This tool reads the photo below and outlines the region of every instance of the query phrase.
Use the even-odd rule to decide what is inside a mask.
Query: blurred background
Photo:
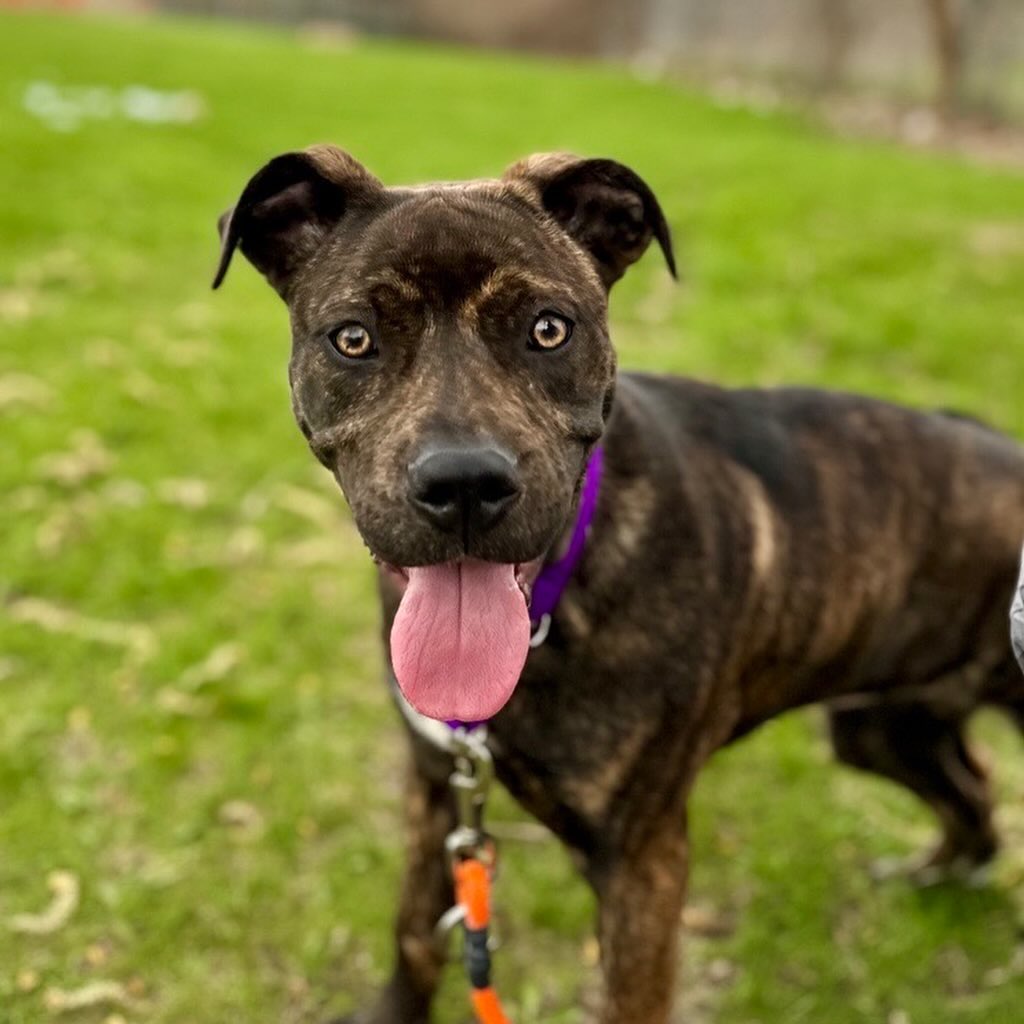
[[[1024,6],[1017,0],[632,0],[522,0],[507,4],[469,0],[63,0],[63,8],[115,11],[161,11],[282,23],[348,27],[356,32],[449,41],[465,45],[628,61],[652,74],[667,72],[712,83],[765,105],[783,98],[862,99],[861,110],[841,108],[834,113],[877,129],[892,123],[893,105],[923,104],[931,107],[936,117],[916,116],[902,128],[915,141],[929,140],[953,120],[972,116],[978,126],[1005,118],[1024,119]],[[866,103],[871,96],[886,103]]]
[[[22,4],[0,3],[0,781],[0,1022],[315,1023],[367,1001],[386,974],[402,837],[398,809],[403,743],[382,679],[372,568],[333,483],[310,457],[289,413],[285,308],[243,261],[215,296],[216,218],[269,156],[321,140],[342,144],[389,184],[496,174],[525,153],[562,147],[631,164],[659,195],[675,236],[684,278],[675,286],[652,255],[615,287],[611,316],[623,364],[738,384],[802,383],[874,393],[921,407],[959,408],[1024,438],[1024,5],[1017,0],[522,0],[384,0]],[[1024,1001],[1024,763],[1018,737],[994,716],[976,722],[975,739],[994,768],[1005,847],[984,889],[870,882],[872,860],[915,853],[935,837],[930,817],[904,793],[834,766],[817,712],[788,715],[717,758],[700,782],[693,811],[694,862],[679,1020],[714,1024],[1017,1024]],[[559,847],[504,799],[492,814],[507,864],[500,881],[498,980],[518,1024],[578,1022],[593,979],[592,900]],[[466,1020],[463,980],[452,971],[437,1018],[444,1024]]]

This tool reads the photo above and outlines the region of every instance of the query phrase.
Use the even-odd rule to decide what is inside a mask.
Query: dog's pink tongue
[[[517,584],[514,566],[475,561],[408,569],[409,581],[393,624],[390,639],[393,666],[401,691],[417,711],[434,719],[473,722],[488,719],[504,706],[516,686],[529,650],[530,624],[526,601]]]

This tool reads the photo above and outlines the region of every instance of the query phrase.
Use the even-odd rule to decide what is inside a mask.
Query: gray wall
[[[732,73],[765,76],[812,88],[858,86],[923,99],[934,96],[937,77],[935,48],[925,0],[649,0],[645,6],[647,52],[697,73]],[[953,8],[961,20],[964,57],[962,97],[967,106],[986,107],[1024,115],[1024,0],[954,0]]]

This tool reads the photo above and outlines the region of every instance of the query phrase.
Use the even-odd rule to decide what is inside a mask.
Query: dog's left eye
[[[358,323],[349,323],[330,332],[328,336],[334,348],[347,358],[354,359],[366,358],[375,354],[376,350],[372,337],[366,327]]]
[[[566,318],[556,313],[545,312],[538,316],[532,326],[530,333],[530,347],[547,351],[559,348],[571,338],[573,323]]]

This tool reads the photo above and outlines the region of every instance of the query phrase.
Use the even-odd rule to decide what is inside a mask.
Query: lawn
[[[1024,436],[1024,177],[947,159],[829,138],[799,118],[725,109],[700,96],[611,69],[205,23],[0,16],[0,762],[0,1021],[177,1024],[320,1022],[365,1000],[387,971],[401,832],[396,810],[403,745],[381,678],[372,569],[339,496],[307,451],[288,411],[285,308],[242,262],[214,296],[215,219],[266,157],[314,141],[338,141],[390,183],[493,174],[526,152],[560,147],[616,157],[639,169],[663,200],[685,273],[674,287],[653,253],[616,289],[612,314],[623,363],[736,383],[804,382],[874,392],[924,407],[958,407]],[[987,889],[871,883],[867,866],[879,855],[910,854],[932,839],[931,819],[905,794],[832,765],[818,714],[790,715],[719,757],[701,781],[693,812],[695,855],[683,998],[688,1024],[1016,1024],[1024,1001],[1024,749],[1001,719],[982,720],[977,733],[995,764],[1006,847]],[[497,976],[518,1024],[575,1022],[593,958],[591,898],[558,846],[500,798],[492,816],[505,837]],[[203,106],[198,121],[155,124],[108,116],[48,125],[24,108],[30,83],[194,91]],[[465,1020],[462,981],[453,971],[441,1002],[440,1022]],[[78,905],[41,921],[54,886]]]

